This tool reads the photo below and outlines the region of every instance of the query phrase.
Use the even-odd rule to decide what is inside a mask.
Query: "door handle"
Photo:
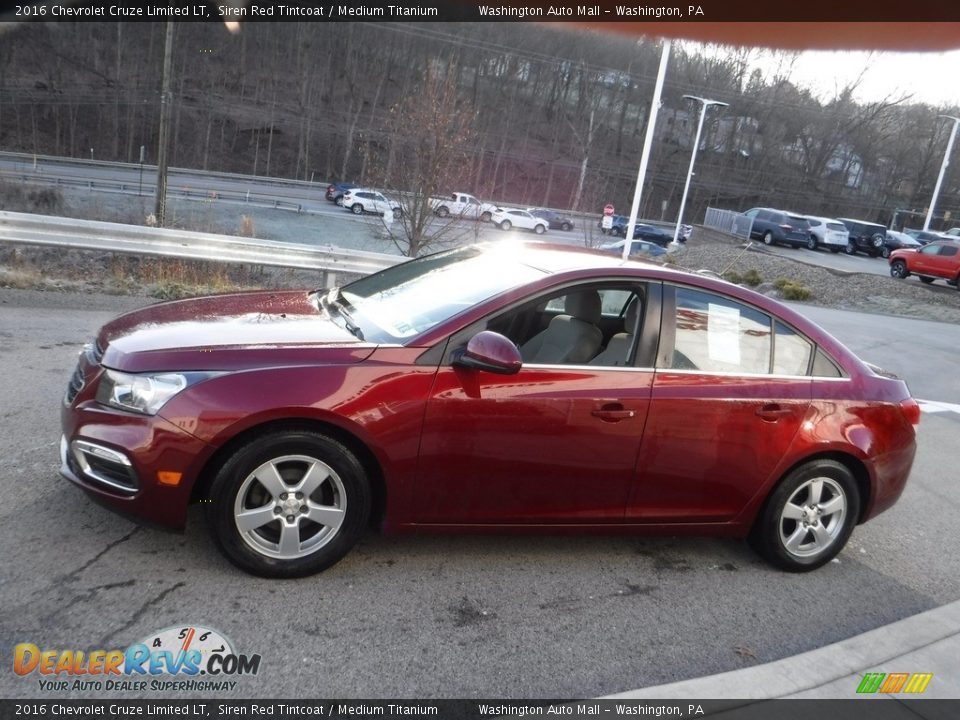
[[[603,405],[601,408],[595,409],[591,412],[592,416],[597,417],[606,422],[617,422],[621,420],[635,417],[636,413],[634,410],[625,409],[622,404],[616,403]]]
[[[779,419],[793,414],[793,410],[790,406],[785,407],[775,403],[768,403],[756,409],[756,415],[762,419],[771,422],[775,422]]]

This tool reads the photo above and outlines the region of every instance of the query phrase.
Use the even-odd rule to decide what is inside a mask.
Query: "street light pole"
[[[941,167],[932,198],[926,217],[923,229],[924,231],[928,230],[938,198],[944,176],[949,163],[949,159],[954,143],[957,132],[958,125],[960,125],[960,118],[947,115],[939,115],[938,117],[945,118],[953,121],[953,125],[943,159]]]
[[[701,103],[701,110],[687,175],[681,201],[675,230],[671,245],[675,248],[679,245],[679,236],[687,197],[693,173],[694,165],[699,146],[701,136],[706,114],[708,107],[713,105],[727,107],[728,103],[712,100],[697,96],[687,95],[683,95],[685,99],[692,100]]]
[[[660,62],[651,103],[651,107],[647,122],[646,132],[630,214],[625,232],[622,259],[625,261],[629,259],[633,236],[640,205],[644,181],[654,136],[655,125],[659,110],[661,95],[672,42],[668,39],[664,39],[662,46]]]
[[[157,225],[162,228],[165,223],[167,180],[167,165],[169,138],[169,130],[172,102],[170,89],[171,79],[172,52],[174,29],[174,21],[167,21],[166,32],[161,95],[160,101],[161,105],[158,150],[158,169],[155,202],[155,214]]]

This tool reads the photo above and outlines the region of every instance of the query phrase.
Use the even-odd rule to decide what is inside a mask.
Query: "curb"
[[[864,673],[878,666],[881,671],[912,671],[933,672],[937,667],[888,667],[891,663],[911,654],[929,650],[929,654],[911,660],[918,663],[943,655],[946,642],[955,647],[945,655],[954,658],[949,669],[956,670],[956,646],[960,646],[960,600],[828,646],[770,663],[728,672],[606,696],[602,699],[648,699],[731,698],[755,700],[769,700],[793,696],[851,698],[856,697],[856,684]],[[832,688],[826,686],[849,677],[849,681]]]

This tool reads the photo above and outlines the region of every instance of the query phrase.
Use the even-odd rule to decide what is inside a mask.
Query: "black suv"
[[[873,257],[881,254],[886,241],[886,226],[862,220],[842,218],[837,219],[846,226],[849,233],[848,242],[844,249],[846,254],[853,255],[858,251],[862,251]]]
[[[767,208],[754,208],[742,213],[753,220],[750,232],[750,238],[761,239],[767,245],[778,243],[787,244],[795,248],[806,246],[809,236],[809,224],[806,218],[779,210]]]

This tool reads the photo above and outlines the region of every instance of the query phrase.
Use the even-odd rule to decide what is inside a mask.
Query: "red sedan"
[[[919,408],[903,382],[868,365],[800,314],[749,290],[702,276],[550,245],[492,244],[459,249],[411,260],[341,288],[309,292],[256,292],[163,303],[121,316],[103,327],[82,353],[62,407],[62,475],[108,506],[141,519],[182,528],[189,503],[203,501],[215,542],[233,563],[255,574],[290,577],[318,572],[342,558],[371,523],[387,531],[603,532],[707,534],[746,537],[765,558],[788,571],[812,570],[837,555],[856,525],[891,507],[903,491],[914,457]]]

